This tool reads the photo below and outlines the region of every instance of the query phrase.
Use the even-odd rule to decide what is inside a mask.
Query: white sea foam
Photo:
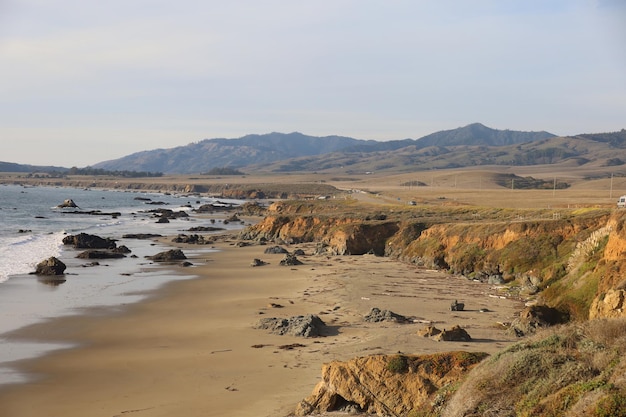
[[[26,274],[35,270],[37,263],[52,256],[59,256],[62,247],[63,231],[58,233],[42,234],[25,234],[14,237],[0,237],[0,265],[0,282],[5,281],[12,275]]]

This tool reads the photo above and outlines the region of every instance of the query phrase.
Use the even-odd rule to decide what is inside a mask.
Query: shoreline
[[[305,265],[287,267],[278,265],[283,256],[264,254],[265,245],[236,246],[235,233],[221,234],[221,238],[212,246],[219,250],[190,260],[196,267],[178,271],[193,274],[194,278],[170,282],[153,291],[144,300],[116,309],[88,310],[85,315],[58,318],[22,329],[14,334],[44,341],[73,341],[77,346],[19,362],[19,368],[40,376],[32,382],[0,387],[0,414],[16,417],[36,415],[108,417],[132,412],[136,417],[234,415],[247,417],[288,415],[299,401],[308,396],[319,379],[322,363],[378,353],[426,353],[459,350],[495,352],[516,340],[496,327],[495,322],[509,320],[521,309],[519,301],[488,297],[489,286],[371,255],[335,257],[312,255],[314,244],[294,245],[286,249],[302,248],[307,255],[299,257]],[[361,319],[372,307],[385,308],[404,315],[410,315],[441,328],[459,324],[468,330],[476,342],[438,342],[415,335],[424,324],[366,323]],[[311,339],[273,335],[253,327],[260,317],[287,317],[304,314],[316,314],[337,332],[331,336]],[[455,298],[464,299],[469,309],[465,312],[449,312],[449,302]],[[250,267],[254,257],[270,263],[261,267]],[[295,349],[280,349],[281,345],[302,344]],[[492,313],[479,313],[479,308],[488,308]],[[198,247],[169,243],[173,247]]]

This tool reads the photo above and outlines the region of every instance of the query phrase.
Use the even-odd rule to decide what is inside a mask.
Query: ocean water
[[[84,313],[85,309],[94,307],[115,308],[144,299],[148,292],[174,280],[188,279],[193,276],[193,266],[186,277],[144,258],[170,248],[150,240],[124,239],[123,235],[133,233],[152,233],[167,236],[191,232],[185,231],[194,226],[213,226],[228,229],[242,228],[241,224],[223,223],[224,213],[213,218],[195,216],[192,209],[203,204],[216,203],[215,199],[205,197],[169,195],[154,193],[78,189],[57,187],[26,187],[15,185],[0,185],[0,384],[23,382],[33,377],[16,371],[11,364],[15,361],[37,356],[56,349],[72,347],[62,343],[45,343],[13,337],[10,332],[28,325],[43,322],[56,317]],[[85,233],[116,239],[118,246],[125,245],[133,252],[123,259],[101,259],[96,266],[89,265],[93,260],[75,258],[82,251],[62,244],[64,236]],[[30,274],[39,262],[53,256],[61,259],[68,267],[60,280]],[[152,211],[159,208],[188,212],[189,217],[171,220],[167,223],[157,223]],[[207,245],[184,251],[187,256],[195,256],[212,251]],[[67,199],[72,199],[80,208],[64,209],[56,207]],[[220,200],[228,203],[241,204],[235,200]]]

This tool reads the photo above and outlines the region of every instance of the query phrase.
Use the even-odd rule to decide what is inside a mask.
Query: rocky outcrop
[[[55,257],[51,257],[37,264],[36,269],[34,273],[38,275],[53,276],[59,275],[63,275],[66,268],[66,265],[61,261]]]
[[[609,289],[607,292],[596,297],[592,303],[589,314],[589,319],[604,318],[613,318],[626,317],[626,291],[622,288],[618,288],[614,289]]]
[[[116,248],[116,241],[112,239],[108,238],[103,238],[96,235],[90,235],[85,233],[81,233],[77,235],[69,235],[64,237],[62,241],[64,245],[71,245],[78,249],[112,249]]]
[[[322,369],[322,379],[317,385],[310,396],[298,404],[294,414],[299,416],[343,410],[348,410],[386,416],[401,416],[432,409],[432,403],[444,402],[446,398],[446,387],[451,387],[463,379],[470,369],[488,355],[484,353],[451,352],[442,354],[424,355],[377,355],[357,358],[346,362],[335,361],[324,365]]]

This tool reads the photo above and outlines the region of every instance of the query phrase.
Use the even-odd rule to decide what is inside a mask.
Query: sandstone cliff
[[[358,358],[345,362],[333,362],[323,365],[322,378],[310,396],[299,404],[296,410],[296,415],[305,415],[340,410],[373,413],[380,415],[400,416],[414,410],[431,408],[431,403],[444,402],[446,395],[446,390],[451,388],[463,378],[468,371],[487,355],[483,353],[452,352],[443,354],[425,355],[395,355],[391,356],[379,355]]]
[[[556,216],[551,212],[514,212],[510,210],[468,211],[442,208],[439,213],[431,209],[428,213],[396,211],[366,215],[350,206],[337,203],[325,208],[321,204],[303,202],[282,203],[271,206],[264,220],[241,233],[243,239],[278,239],[288,242],[317,242],[328,254],[355,255],[367,253],[392,257],[429,268],[437,268],[476,279],[508,284],[510,289],[523,297],[532,297],[541,302],[560,309],[577,319],[626,316],[624,303],[626,280],[623,275],[626,270],[626,228],[624,224],[626,212],[606,209],[593,209],[565,211]]]

